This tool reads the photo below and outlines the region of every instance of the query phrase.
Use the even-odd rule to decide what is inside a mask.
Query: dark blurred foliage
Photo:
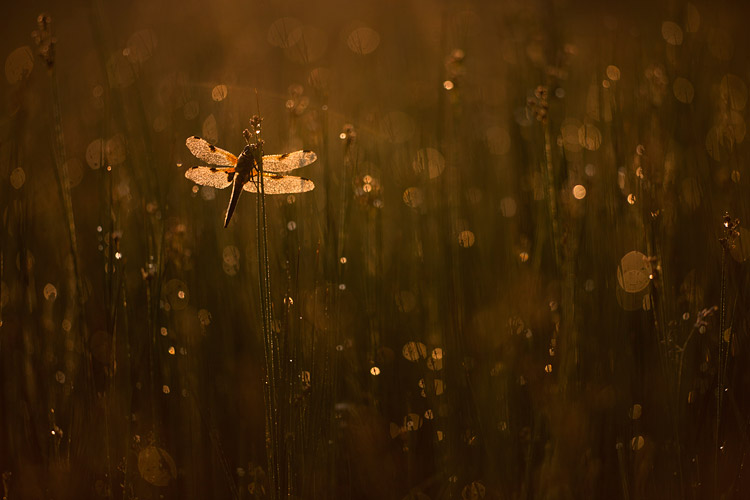
[[[750,418],[748,258],[750,254],[746,121],[750,63],[746,5],[728,2],[425,1],[397,2],[106,1],[30,2],[6,4],[0,26],[4,70],[0,126],[0,461],[5,499],[141,498],[562,499],[742,499],[750,493],[746,464]],[[200,164],[184,145],[195,134],[238,154],[244,144],[242,132],[252,114],[262,114],[266,154],[312,148],[319,161],[298,172],[317,184],[311,193],[265,197],[267,233],[264,239],[257,195],[244,194],[228,229],[221,228],[229,192],[196,186],[184,177],[185,167]],[[270,323],[262,315],[264,275],[270,283]]]

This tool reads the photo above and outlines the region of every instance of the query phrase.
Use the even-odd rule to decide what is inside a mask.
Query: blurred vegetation
[[[0,24],[5,73],[0,128],[0,460],[4,499],[151,498],[544,499],[741,499],[750,492],[747,473],[750,373],[748,266],[750,250],[746,124],[750,63],[746,5],[702,1],[638,2],[634,5],[564,1],[263,2],[83,1],[43,4],[35,0],[8,6]],[[297,173],[315,181],[315,191],[298,195],[243,196],[228,229],[221,228],[229,192],[196,186],[184,177],[185,167],[199,164],[184,145],[195,134],[238,154],[244,145],[242,131],[253,114],[262,114],[266,154],[312,148],[319,161]]]

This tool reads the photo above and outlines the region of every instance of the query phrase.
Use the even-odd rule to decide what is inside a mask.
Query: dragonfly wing
[[[263,179],[264,194],[284,194],[308,192],[314,189],[314,184],[311,180],[300,177],[277,174],[265,173]],[[242,187],[245,191],[256,193],[260,191],[259,179],[256,175]]]
[[[263,169],[267,172],[285,172],[306,166],[316,161],[317,157],[313,151],[305,150],[301,150],[290,153],[271,155],[263,155]]]
[[[215,146],[211,144],[207,141],[197,136],[191,136],[186,141],[186,145],[193,155],[206,162],[216,165],[232,167],[236,165],[237,161],[237,157],[231,153]]]
[[[190,167],[185,173],[185,177],[200,185],[209,186],[221,189],[225,188],[232,184],[235,174],[234,168],[222,168],[202,166]]]

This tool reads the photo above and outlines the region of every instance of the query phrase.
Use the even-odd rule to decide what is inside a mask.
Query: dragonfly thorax
[[[249,177],[254,176],[257,170],[255,157],[252,150],[251,146],[246,146],[237,159],[235,170],[238,175],[245,177]]]

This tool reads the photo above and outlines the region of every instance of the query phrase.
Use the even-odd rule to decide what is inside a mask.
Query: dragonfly
[[[313,151],[303,150],[282,154],[262,155],[262,140],[250,143],[248,134],[245,130],[248,143],[238,157],[220,148],[197,136],[188,137],[185,144],[192,154],[201,160],[215,166],[194,166],[185,171],[185,177],[200,185],[223,189],[232,185],[232,192],[225,216],[224,227],[228,226],[242,190],[258,194],[261,190],[261,173],[262,171],[263,194],[286,194],[307,192],[314,189],[314,183],[306,178],[287,175],[283,173],[309,165],[316,161],[317,157]]]

